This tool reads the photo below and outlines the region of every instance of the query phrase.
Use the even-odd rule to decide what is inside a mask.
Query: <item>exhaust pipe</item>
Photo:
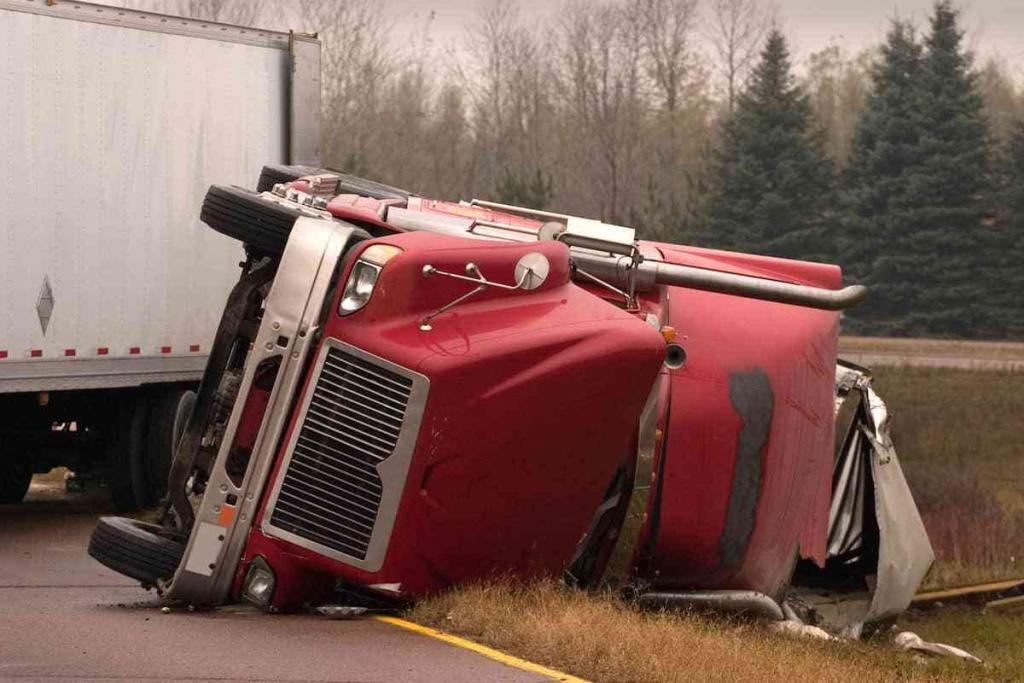
[[[854,307],[867,296],[867,288],[862,285],[852,285],[836,290],[832,290],[731,273],[675,264],[657,263],[657,273],[655,280],[658,284],[673,285],[708,291],[831,311],[845,310]]]
[[[859,304],[867,294],[867,288],[862,285],[852,285],[836,290],[794,284],[771,279],[737,274],[646,259],[635,266],[630,258],[623,256],[610,256],[573,250],[572,257],[574,264],[578,269],[623,289],[634,287],[634,291],[649,291],[658,285],[670,285],[830,311],[846,310]]]
[[[657,591],[641,593],[636,599],[641,608],[652,609],[664,608],[710,610],[732,614],[750,615],[772,621],[781,621],[786,619],[782,608],[774,599],[760,592],[740,590],[696,590],[675,592]]]

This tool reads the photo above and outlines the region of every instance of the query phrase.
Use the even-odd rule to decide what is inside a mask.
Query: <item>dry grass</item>
[[[985,579],[1024,575],[1024,440],[1019,433],[1024,422],[1024,373],[1008,371],[977,371],[917,368],[877,368],[876,387],[888,404],[893,418],[893,438],[939,560],[928,580],[930,586],[967,583]]]
[[[520,586],[506,581],[492,584],[466,587],[421,603],[408,615],[412,620],[464,636],[499,649],[593,681],[661,683],[699,679],[717,681],[784,680],[798,681],[923,679],[929,671],[894,649],[854,642],[830,643],[791,640],[769,632],[763,624],[716,620],[708,617],[667,613],[639,613],[611,596],[594,596],[545,583]]]
[[[718,620],[696,615],[636,612],[612,596],[594,596],[564,590],[553,584],[522,586],[503,582],[466,587],[421,603],[408,615],[412,619],[594,681],[661,683],[699,679],[719,681],[778,680],[1024,680],[1024,615],[988,615],[962,610],[903,617],[900,626],[929,639],[961,646],[986,660],[983,667],[947,660],[922,662],[889,646],[889,631],[868,643],[826,643],[789,640],[773,634],[760,624]],[[958,584],[1024,573],[1024,552],[1024,441],[1019,434],[1024,418],[1024,373],[912,368],[883,368],[876,370],[876,384],[894,416],[894,438],[939,558],[929,584]],[[986,345],[993,353],[1024,353],[1024,344]],[[945,345],[978,347],[970,342],[934,342]],[[917,340],[893,340],[896,344],[921,345]]]
[[[993,342],[921,339],[843,336],[840,340],[840,354],[880,354],[941,356],[956,357],[980,360],[1024,360],[1024,343],[1014,342]]]
[[[774,680],[801,681],[950,680],[1024,680],[1024,615],[984,615],[977,612],[957,611],[908,617],[898,628],[912,630],[927,639],[959,645],[983,658],[984,667],[953,660],[928,660],[897,650],[890,644],[891,630],[885,630],[868,642],[823,642],[791,639],[771,633],[764,624],[721,619],[684,613],[640,613],[611,595],[595,595],[569,590],[550,582],[529,585],[501,582],[465,587],[423,602],[407,616],[413,620],[592,681],[656,683],[697,680],[720,681],[751,681]]]

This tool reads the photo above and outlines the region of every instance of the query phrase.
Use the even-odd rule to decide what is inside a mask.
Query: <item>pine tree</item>
[[[920,163],[908,174],[906,194],[893,204],[896,213],[905,213],[911,241],[899,240],[900,253],[880,257],[875,265],[881,273],[892,273],[887,285],[913,294],[903,322],[906,332],[945,336],[1000,336],[1000,317],[989,299],[998,286],[995,258],[998,247],[983,224],[988,175],[989,139],[987,123],[982,114],[983,101],[977,89],[970,56],[962,47],[963,32],[958,28],[958,13],[949,0],[939,0],[934,7],[918,91],[920,122],[918,145]]]
[[[543,173],[539,168],[535,169],[533,175],[528,177],[526,173],[521,174],[506,166],[494,192],[499,202],[515,205],[519,205],[535,209],[546,209],[553,199],[553,182],[550,175]]]
[[[995,198],[996,207],[994,225],[996,238],[1001,246],[998,272],[1003,282],[996,293],[994,302],[1006,323],[1007,337],[1024,338],[1024,119],[1020,119],[1015,125],[999,165]]]
[[[897,242],[911,233],[905,215],[894,208],[906,194],[910,170],[920,163],[919,132],[918,86],[921,75],[922,50],[915,37],[913,27],[906,21],[893,21],[881,51],[881,58],[872,71],[872,87],[854,137],[850,161],[843,180],[842,202],[844,213],[839,241],[840,261],[850,279],[870,285],[870,296],[866,303],[845,316],[844,327],[849,331],[883,334],[893,332],[891,321],[901,319],[906,315],[907,292],[891,285],[890,278],[895,274],[877,270],[876,265],[885,254],[899,253]]]
[[[847,330],[890,335],[995,337],[1005,333],[1004,319],[995,303],[1000,277],[998,235],[986,226],[985,215],[988,187],[989,134],[968,53],[963,48],[957,12],[948,0],[939,0],[934,7],[923,56],[908,25],[894,22],[874,78],[874,89],[856,136],[851,166],[846,177],[845,201],[849,210],[841,248],[852,275],[867,284],[872,292],[867,302],[848,316]]]
[[[810,101],[793,77],[786,41],[779,31],[773,30],[769,36],[746,89],[740,96],[733,117],[727,122],[716,162],[716,190],[709,207],[709,240],[716,246],[764,254],[818,260],[830,260],[830,241],[823,229],[834,191],[834,169],[824,154],[821,136],[811,127],[812,113]]]

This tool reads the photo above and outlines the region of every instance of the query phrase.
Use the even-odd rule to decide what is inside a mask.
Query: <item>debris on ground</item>
[[[768,628],[775,633],[789,637],[818,640],[831,641],[839,640],[839,638],[833,636],[823,629],[812,625],[806,624],[796,620],[788,619],[786,620],[771,622]]]
[[[954,657],[976,663],[981,663],[980,659],[964,650],[950,645],[925,641],[919,636],[913,632],[905,631],[897,634],[894,639],[895,644],[902,649],[932,656],[945,657]]]
[[[343,620],[356,618],[364,614],[369,610],[365,607],[338,605],[322,605],[315,608],[315,612],[329,619]]]

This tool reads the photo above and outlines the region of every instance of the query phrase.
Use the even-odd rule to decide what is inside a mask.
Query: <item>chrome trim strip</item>
[[[232,581],[276,454],[281,435],[291,416],[290,405],[303,380],[302,370],[312,347],[313,335],[338,263],[354,229],[340,222],[302,216],[295,223],[265,305],[264,314],[255,343],[246,361],[242,383],[202,500],[185,554],[167,591],[169,599],[200,605],[221,604],[229,598]],[[262,361],[278,356],[282,360],[242,485],[236,488],[226,470],[227,460],[256,370]],[[212,525],[221,528],[219,545],[197,545],[197,535]],[[222,525],[222,507],[229,505],[231,495],[237,499],[228,525]],[[204,572],[190,571],[188,567],[204,568]],[[288,343],[282,347],[278,343],[285,336]]]
[[[315,363],[314,375],[302,402],[298,421],[286,447],[283,465],[271,491],[261,528],[266,535],[284,540],[365,571],[378,571],[384,562],[419,432],[429,390],[429,379],[425,376],[334,338],[329,338],[324,341]],[[391,454],[377,464],[376,468],[380,477],[383,490],[374,526],[364,559],[344,553],[273,525],[271,521],[302,430],[305,426],[313,397],[324,371],[324,364],[331,349],[336,349],[410,379],[412,386],[396,446]],[[353,474],[344,473],[346,477],[356,478]]]
[[[208,357],[205,353],[185,355],[158,355],[115,357],[46,358],[27,360],[0,360],[0,393],[89,389],[128,387],[160,382],[197,382],[201,379]]]
[[[190,18],[85,2],[64,0],[0,0],[0,9],[147,31],[171,34],[285,50],[289,50],[289,33]]]

